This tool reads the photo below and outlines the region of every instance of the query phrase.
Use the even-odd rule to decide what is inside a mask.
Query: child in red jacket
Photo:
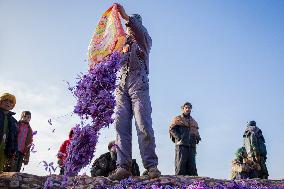
[[[18,145],[18,151],[16,155],[16,159],[14,167],[15,166],[16,166],[14,171],[19,172],[20,172],[23,162],[25,166],[26,165],[27,165],[29,161],[30,152],[30,148],[33,141],[33,132],[31,127],[29,123],[31,119],[31,112],[29,111],[23,111],[21,115],[21,118],[19,122],[18,123],[18,135],[17,139]]]
[[[72,128],[69,133],[69,139],[65,140],[60,147],[59,151],[57,155],[58,159],[58,163],[60,168],[60,175],[63,175],[64,173],[64,164],[68,155],[68,148],[70,144],[73,137],[74,132]]]

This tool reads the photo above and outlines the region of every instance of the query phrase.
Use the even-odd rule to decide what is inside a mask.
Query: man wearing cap
[[[116,145],[117,143],[117,169],[113,174],[109,176],[109,179],[114,180],[120,180],[131,176],[132,148],[132,119],[134,115],[138,139],[139,147],[143,165],[146,170],[143,174],[148,176],[152,179],[160,176],[160,172],[157,168],[158,162],[158,158],[155,151],[155,142],[154,131],[152,127],[152,121],[151,114],[152,110],[149,93],[149,82],[148,78],[149,70],[149,55],[152,44],[152,41],[146,29],[142,24],[142,19],[140,15],[136,14],[129,16],[125,11],[122,5],[116,4],[120,15],[126,22],[126,30],[127,38],[126,43],[123,49],[123,58],[122,65],[119,76],[119,84],[117,88],[116,95],[115,127],[117,134]]]
[[[17,131],[16,127],[17,123],[16,119],[12,116],[16,114],[15,113],[10,111],[14,108],[14,107],[16,103],[16,99],[14,95],[7,93],[5,93],[0,96],[0,173],[3,172],[4,166],[8,158],[10,158],[14,155],[17,150]]]
[[[267,179],[269,175],[268,172],[266,165],[267,153],[265,142],[261,129],[258,128],[255,121],[250,121],[247,123],[247,127],[243,135],[244,146],[247,152],[248,156],[248,158],[261,166],[261,168],[258,172],[257,178]]]
[[[182,106],[182,114],[174,118],[172,123],[169,128],[170,137],[176,146],[175,153],[175,175],[184,175],[197,176],[196,159],[195,161],[196,153],[196,146],[199,142],[201,140],[198,129],[199,129],[197,122],[192,118],[191,113],[192,107],[191,103],[187,102]]]

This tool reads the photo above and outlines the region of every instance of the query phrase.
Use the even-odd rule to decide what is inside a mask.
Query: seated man
[[[112,172],[116,170],[117,167],[116,166],[117,155],[115,141],[111,141],[108,146],[108,148],[109,152],[106,153],[101,155],[100,157],[95,160],[92,166],[91,171],[91,176],[95,177],[96,176],[105,176],[105,177],[109,176]],[[133,176],[140,176],[140,173],[138,164],[137,164],[135,159],[132,159],[132,166],[131,171]]]
[[[249,160],[248,157],[247,153],[244,147],[242,147],[238,149],[236,153],[236,160],[235,158],[232,162],[232,174],[231,176],[233,180],[236,179],[248,179],[257,178],[257,172],[261,169],[260,165],[254,162]]]

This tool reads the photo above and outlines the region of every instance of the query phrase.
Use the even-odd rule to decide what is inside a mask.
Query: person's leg
[[[152,110],[151,105],[149,93],[148,89],[147,91],[138,91],[131,96],[132,98],[132,107],[134,112],[135,122],[138,138],[138,142],[141,156],[143,165],[146,169],[148,169],[152,167],[156,167],[158,164],[158,158],[155,152],[155,146],[156,148],[155,142],[154,131],[152,127],[152,121],[151,114]]]
[[[23,161],[24,154],[20,153],[22,152],[17,152],[16,163],[16,167],[15,171],[18,172],[22,171],[21,170],[22,165]]]
[[[6,159],[7,161],[6,155],[4,151],[4,146],[5,146],[4,142],[1,141],[0,144],[0,172],[1,174],[4,170],[4,167],[6,163]]]
[[[175,174],[178,175],[189,175],[188,165],[189,157],[189,147],[180,145],[176,145],[176,149],[175,162]]]
[[[116,103],[115,120],[114,124],[117,134],[116,144],[117,146],[117,165],[120,167],[129,168],[130,165],[131,167],[132,159],[132,118],[133,116],[131,103],[130,99],[127,95],[127,94],[120,92],[118,92],[116,98]]]
[[[190,147],[189,150],[189,159],[188,163],[189,173],[190,176],[198,176],[196,165],[196,148],[194,147]]]
[[[59,175],[64,175],[64,167],[60,167],[60,170]]]
[[[9,158],[7,158],[5,163],[3,171],[6,172],[16,172],[16,160],[13,158],[7,159]]]
[[[108,178],[112,180],[121,180],[130,176],[131,176],[131,170],[130,172],[132,161],[132,118],[133,116],[131,102],[129,96],[121,90],[118,90],[116,96],[116,103],[115,120],[114,124],[117,134],[116,144],[117,146],[117,167],[113,174],[111,174]]]
[[[261,177],[260,178],[264,179],[268,179],[269,173],[268,175],[268,170],[266,164],[266,157],[260,157],[260,161],[261,171]]]

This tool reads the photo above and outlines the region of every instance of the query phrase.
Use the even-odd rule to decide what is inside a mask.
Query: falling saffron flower
[[[52,124],[52,120],[50,119],[49,118],[48,122],[51,126]]]
[[[52,162],[48,163],[45,161],[41,161],[40,164],[43,163],[44,168],[45,166],[45,171],[49,172],[50,176],[52,172],[54,173],[56,171],[57,167],[54,167],[54,163]]]
[[[33,153],[34,153],[38,152],[35,150],[35,145],[36,144],[32,143],[27,147],[30,147],[30,151]]]
[[[65,164],[65,174],[68,176],[76,175],[81,169],[89,164],[93,157],[93,155],[96,149],[96,145],[98,141],[99,131],[114,122],[112,116],[114,112],[115,102],[114,92],[116,87],[116,74],[120,67],[121,55],[118,51],[109,56],[107,60],[98,64],[86,74],[81,76],[73,92],[77,99],[77,103],[74,109],[74,113],[78,114],[82,120],[83,123],[91,117],[91,123],[86,125],[82,124],[78,125],[74,128],[74,135],[68,149],[68,155]]]

